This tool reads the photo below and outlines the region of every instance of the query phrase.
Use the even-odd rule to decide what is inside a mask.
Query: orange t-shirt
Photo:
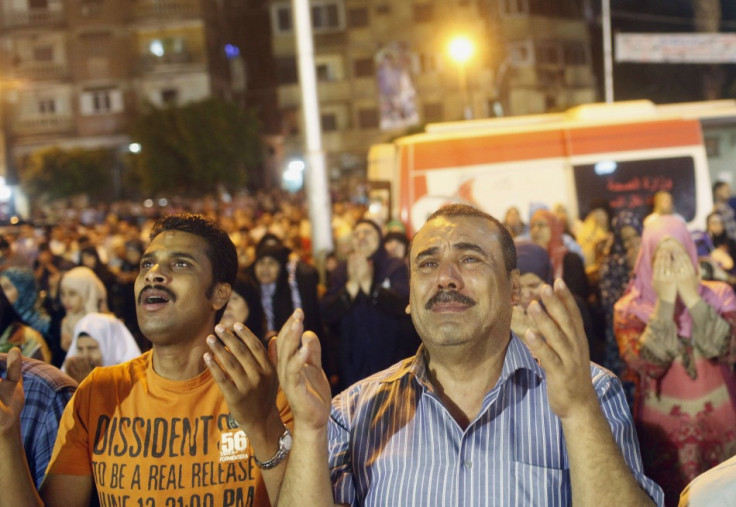
[[[150,351],[135,359],[116,366],[97,368],[82,382],[64,411],[47,474],[92,475],[102,505],[155,506],[266,506],[270,504],[260,472],[252,458],[253,452],[245,432],[228,424],[228,405],[208,370],[194,378],[184,381],[170,381],[153,372]],[[292,417],[284,396],[280,391],[276,402],[285,424],[292,426]]]

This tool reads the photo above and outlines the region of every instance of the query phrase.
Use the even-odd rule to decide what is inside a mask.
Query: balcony
[[[62,10],[51,10],[43,8],[35,8],[37,9],[17,10],[6,11],[3,16],[2,22],[4,28],[10,28],[25,27],[43,25],[50,25],[61,24],[65,22],[65,12]]]
[[[183,18],[199,17],[201,13],[199,2],[198,0],[138,0],[135,4],[133,12],[134,17],[138,20],[143,20],[153,18]]]
[[[150,72],[160,70],[167,70],[184,66],[190,66],[204,63],[203,58],[197,58],[193,53],[187,52],[180,52],[178,53],[168,53],[161,56],[156,56],[151,54],[143,55],[139,58],[138,67],[140,72]]]
[[[19,64],[13,71],[15,77],[19,79],[33,81],[41,81],[58,80],[66,78],[69,74],[69,70],[67,66],[62,64],[43,62],[29,62]]]
[[[72,116],[52,115],[46,115],[18,118],[11,125],[12,133],[19,135],[30,135],[68,132],[72,130],[74,126],[74,120]]]

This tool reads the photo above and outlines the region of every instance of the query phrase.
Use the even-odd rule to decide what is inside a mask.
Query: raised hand
[[[331,394],[329,382],[321,366],[321,347],[317,336],[311,332],[302,333],[303,325],[303,313],[298,309],[293,317],[292,326],[287,329],[286,324],[276,339],[276,346],[278,362],[278,377],[291,408],[294,419],[295,429],[322,430],[326,427],[330,412]]]
[[[78,382],[81,382],[84,378],[90,374],[95,367],[95,365],[91,363],[87,357],[81,356],[73,356],[66,359],[64,363],[64,367],[68,375]]]
[[[664,249],[659,249],[656,254],[652,266],[653,276],[652,285],[659,299],[666,302],[674,303],[677,295],[677,281],[674,276],[674,261],[670,252]]]
[[[549,285],[544,285],[540,292],[546,312],[537,301],[531,302],[528,311],[537,327],[538,331],[528,330],[523,339],[546,372],[548,385],[548,396],[552,410],[562,419],[575,416],[581,410],[587,410],[598,403],[591,381],[588,342],[579,310],[573,296],[562,280],[558,279],[555,283],[554,291]]]
[[[267,419],[277,410],[275,403],[278,385],[275,369],[268,357],[267,350],[256,336],[242,324],[236,322],[233,332],[218,324],[215,328],[218,338],[212,335],[207,338],[207,342],[212,352],[204,355],[205,362],[223,394],[231,413],[236,420],[249,433],[250,428],[257,428],[266,423]]]
[[[678,250],[673,255],[673,276],[677,285],[677,291],[683,302],[689,307],[696,303],[700,298],[698,291],[700,280],[699,276],[690,258],[684,250]]]
[[[512,313],[511,328],[518,336],[523,337],[528,329],[536,330],[536,326],[524,307],[519,304],[513,306]]]
[[[369,295],[373,276],[373,267],[371,261],[366,258],[365,255],[359,252],[353,252],[348,256],[347,263],[348,285],[348,290],[353,298],[357,293],[359,289],[365,293]]]
[[[13,348],[7,353],[6,366],[7,373],[5,379],[0,379],[0,433],[4,435],[12,431],[20,432],[20,415],[24,405],[24,398],[23,381],[21,369],[21,354],[19,348]]]

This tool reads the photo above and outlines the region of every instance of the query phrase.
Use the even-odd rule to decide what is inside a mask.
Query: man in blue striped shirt
[[[513,305],[519,301],[519,277],[512,238],[497,220],[471,206],[450,205],[435,212],[414,238],[411,250],[411,286],[409,310],[423,344],[415,356],[354,385],[334,399],[330,412],[329,386],[320,368],[318,340],[308,332],[300,340],[286,336],[278,338],[279,376],[294,415],[294,442],[279,498],[279,505],[494,505],[662,505],[662,490],[643,474],[639,446],[620,382],[612,374],[590,363],[586,336],[574,299],[561,279],[541,290],[541,303],[532,303],[528,309],[540,332],[528,331],[523,342],[509,330]]]

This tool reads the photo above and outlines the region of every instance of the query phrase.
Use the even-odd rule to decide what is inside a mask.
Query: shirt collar
[[[520,370],[527,370],[540,379],[544,378],[544,372],[532,355],[528,347],[512,332],[506,351],[501,374],[497,385],[503,384],[516,372]],[[427,370],[427,365],[424,351],[425,347],[422,343],[414,357],[406,361],[392,374],[383,379],[381,383],[389,383],[394,382],[408,374],[412,375],[425,391],[432,389]]]

